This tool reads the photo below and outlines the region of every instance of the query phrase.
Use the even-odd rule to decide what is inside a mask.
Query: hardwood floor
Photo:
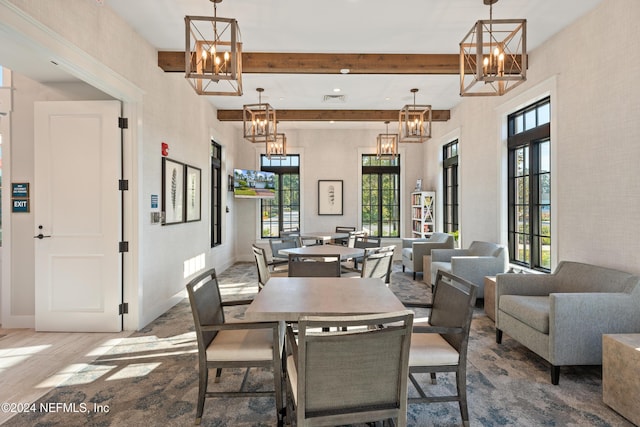
[[[0,329],[0,403],[16,404],[14,410],[18,404],[32,403],[54,387],[66,381],[72,373],[82,369],[121,340],[129,336],[132,332],[108,333],[70,333],[36,332],[32,329]],[[0,410],[0,425],[16,413],[3,406]]]

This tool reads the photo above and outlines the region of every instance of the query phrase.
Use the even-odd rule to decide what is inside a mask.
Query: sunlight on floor
[[[51,347],[51,345],[38,345],[40,346],[21,347],[6,349],[0,349],[0,374],[7,369],[16,365],[32,356],[45,350]]]
[[[125,367],[105,380],[108,381],[126,379],[139,377],[143,377],[149,374],[156,368],[162,364],[158,362],[159,363],[147,363],[131,364]]]
[[[46,379],[36,386],[36,388],[47,388],[82,384],[86,384],[94,381],[116,368],[117,366],[95,365],[84,363],[70,364],[62,370]]]
[[[115,371],[106,381],[146,376],[159,366],[162,362],[128,363],[140,359],[171,357],[186,354],[197,354],[197,345],[194,331],[185,333],[165,338],[153,336],[130,337],[111,339],[104,342],[89,351],[86,356],[90,358],[97,358],[96,362],[71,364],[46,379],[36,386],[36,388],[48,388],[83,384],[87,384],[97,380],[111,372]]]
[[[196,341],[195,332],[189,332],[165,338],[159,338],[155,335],[149,336],[133,337],[123,338],[115,340],[111,340],[109,348],[107,349],[100,348],[92,351],[87,355],[94,355],[94,352],[101,356],[106,354],[108,349],[109,355],[129,355],[134,358],[136,353],[149,352],[160,350],[169,350],[187,347],[191,347],[196,348],[197,344]]]
[[[237,282],[233,283],[219,283],[220,293],[222,297],[229,296],[233,296],[235,297],[245,295],[254,295],[257,291],[257,286],[249,286],[252,284],[248,282]]]

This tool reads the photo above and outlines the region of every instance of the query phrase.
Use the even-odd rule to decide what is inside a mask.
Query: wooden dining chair
[[[288,273],[289,277],[340,277],[341,273],[340,255],[336,254],[322,255],[303,255],[289,254],[288,263]]]
[[[356,231],[356,227],[343,226],[336,226],[335,231],[337,233],[347,233],[354,232]],[[344,238],[337,238],[333,240],[333,244],[344,246],[348,246],[347,245],[349,239],[348,236]]]
[[[297,333],[289,324],[286,337],[286,356],[287,423],[299,426],[332,426],[379,422],[395,418],[397,427],[407,426],[407,398],[408,362],[413,314],[410,310],[391,313],[353,316],[301,317],[297,325]]]
[[[390,280],[394,253],[392,248],[391,250],[375,251],[368,252],[363,259],[362,264],[362,269],[360,277],[365,278],[369,278],[373,277],[382,279],[388,287]]]
[[[281,277],[286,276],[286,271],[271,272],[269,269],[268,263],[266,255],[266,251],[262,248],[252,243],[252,250],[256,264],[258,276],[258,291],[261,291],[268,281],[272,276]]]
[[[464,427],[469,425],[469,416],[467,402],[466,379],[467,352],[470,327],[476,300],[477,286],[467,280],[447,272],[439,270],[437,274],[432,304],[404,304],[407,306],[431,308],[428,322],[414,325],[411,344],[409,367],[409,379],[417,391],[419,396],[408,399],[410,403],[421,403],[458,402]],[[436,383],[436,373],[451,372],[455,374],[456,382],[456,394],[439,395],[427,394],[416,377],[417,374],[430,373],[431,383]]]
[[[215,269],[212,268],[193,278],[186,286],[193,316],[198,349],[199,383],[195,424],[200,424],[204,408],[205,398],[238,396],[249,397],[275,395],[278,426],[283,426],[282,366],[282,356],[284,341],[284,333],[277,322],[246,322],[236,321],[228,323],[225,321],[224,306],[247,304],[247,301],[222,302]],[[271,368],[274,376],[274,391],[254,391],[244,389],[244,381],[238,391],[208,391],[209,369],[216,369],[215,382],[219,382],[223,368],[244,368],[248,369],[254,367]],[[224,411],[224,403],[221,403],[220,411]]]
[[[354,244],[355,248],[365,249],[369,249],[378,248],[381,246],[381,239],[378,237],[372,237],[365,234],[356,237]],[[358,271],[362,268],[357,266],[360,262],[361,264],[364,257],[365,256],[353,258],[353,268]]]
[[[272,255],[272,260],[270,264],[273,268],[277,268],[279,266],[284,265],[288,263],[288,256],[284,254],[280,254],[279,250],[285,249],[289,249],[293,248],[302,247],[302,243],[301,239],[299,235],[291,235],[287,236],[283,236],[281,239],[275,238],[269,239],[269,243]]]

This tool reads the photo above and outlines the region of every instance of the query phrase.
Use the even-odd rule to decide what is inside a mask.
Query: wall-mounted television
[[[259,171],[243,169],[234,169],[233,186],[234,196],[238,198],[255,198],[259,199],[268,198],[275,198],[275,192],[276,174],[271,172]]]

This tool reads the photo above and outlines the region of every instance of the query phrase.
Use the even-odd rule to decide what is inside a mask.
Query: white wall
[[[556,35],[529,55],[528,82],[503,97],[465,98],[451,113],[451,121],[434,129],[435,138],[427,145],[428,182],[436,182],[441,179],[441,147],[454,135],[458,135],[460,144],[460,210],[463,247],[474,240],[506,241],[505,183],[503,174],[506,151],[504,140],[505,120],[507,114],[551,92],[553,157],[552,164],[554,247],[554,266],[560,259],[595,263],[636,273],[640,273],[640,197],[640,179],[636,171],[640,160],[640,86],[636,81],[640,66],[640,54],[636,46],[640,33],[636,21],[640,13],[640,2],[633,0],[606,0],[574,24]]]
[[[372,125],[372,129],[350,130],[338,129],[334,130],[304,129],[290,131],[284,130],[287,136],[287,151],[292,154],[301,154],[301,230],[306,231],[320,231],[333,230],[337,226],[360,226],[360,158],[363,153],[375,154],[376,135],[384,131],[384,127]],[[401,207],[401,213],[403,221],[401,237],[410,236],[410,223],[409,194],[415,186],[416,179],[424,177],[423,144],[400,144],[403,203]],[[251,260],[251,244],[259,240],[260,234],[257,211],[260,201],[248,200],[236,200],[235,205],[238,221],[236,254],[238,258],[247,261]],[[343,215],[318,215],[318,180],[343,180]],[[264,144],[243,143],[236,167],[243,168],[258,168],[258,156],[264,149]]]

